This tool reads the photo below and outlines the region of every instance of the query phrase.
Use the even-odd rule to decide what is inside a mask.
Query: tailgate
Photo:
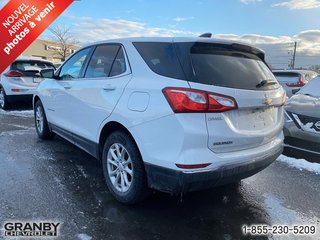
[[[215,152],[223,152],[236,151],[255,147],[273,140],[281,133],[284,122],[282,103],[283,105],[284,93],[283,88],[279,85],[274,76],[264,61],[264,53],[260,50],[250,46],[234,43],[225,43],[209,42],[213,40],[201,40],[201,41],[189,43],[176,43],[176,47],[179,58],[191,88],[206,91],[212,100],[213,106],[216,104],[217,108],[213,108],[206,113],[206,119],[208,134],[208,147]],[[224,107],[219,109],[219,105]]]
[[[205,91],[222,93],[226,95],[234,97],[238,105],[238,109],[220,113],[206,113],[206,119],[208,134],[208,147],[213,151],[219,153],[242,150],[256,147],[269,142],[276,138],[282,130],[284,121],[282,104],[283,94],[282,88],[270,91],[264,91],[244,90],[225,88],[210,86],[201,87],[207,90]],[[190,83],[191,87],[199,89],[201,84]]]

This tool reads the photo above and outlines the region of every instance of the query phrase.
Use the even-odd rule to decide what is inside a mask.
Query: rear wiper
[[[265,79],[267,80],[262,80],[258,85],[257,83],[256,88],[260,88],[264,86],[273,85],[277,84],[277,82],[270,79],[271,80]]]

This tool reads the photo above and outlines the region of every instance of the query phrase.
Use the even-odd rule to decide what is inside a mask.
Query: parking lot
[[[0,179],[1,183],[0,208],[0,222],[11,220],[52,220],[61,222],[61,226],[58,239],[199,239],[268,239],[268,236],[244,236],[242,232],[242,226],[255,224],[282,225],[315,225],[317,229],[317,235],[303,236],[273,236],[269,235],[269,239],[320,239],[320,213],[319,206],[320,190],[319,185],[320,175],[315,171],[301,169],[294,167],[294,159],[282,156],[279,158],[293,162],[293,166],[278,159],[271,166],[254,176],[242,181],[240,186],[229,186],[178,196],[173,196],[156,192],[144,202],[138,205],[129,207],[118,203],[108,191],[104,180],[100,163],[84,152],[61,138],[56,137],[51,141],[45,141],[39,140],[35,132],[32,110],[14,111],[0,111]]]

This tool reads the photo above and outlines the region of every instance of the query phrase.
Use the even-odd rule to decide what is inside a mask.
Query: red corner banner
[[[0,11],[0,74],[34,41],[74,0],[10,0],[8,4]]]

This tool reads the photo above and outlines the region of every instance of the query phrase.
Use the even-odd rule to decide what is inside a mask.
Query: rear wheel
[[[47,120],[42,103],[40,102],[42,101],[37,101],[34,108],[35,122],[36,130],[39,137],[39,138],[44,139],[50,139],[54,136],[53,132],[50,131]]]
[[[0,108],[4,110],[5,110],[9,109],[9,105],[7,99],[7,97],[5,91],[1,85],[0,87]]]
[[[139,151],[135,143],[131,137],[123,131],[115,131],[107,139],[104,146],[102,160],[104,176],[108,187],[112,195],[119,201],[126,204],[134,204],[140,202],[147,196],[148,190],[145,172],[141,156]]]

